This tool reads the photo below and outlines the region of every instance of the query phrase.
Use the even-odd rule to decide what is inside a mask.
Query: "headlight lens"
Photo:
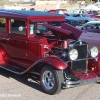
[[[91,57],[95,58],[96,56],[97,58],[98,52],[98,48],[96,47],[92,47],[90,50]]]
[[[73,49],[69,52],[69,56],[71,60],[76,60],[78,57],[78,51],[75,49]]]

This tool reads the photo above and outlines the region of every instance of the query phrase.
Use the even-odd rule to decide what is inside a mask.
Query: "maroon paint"
[[[68,67],[68,64],[67,64],[56,57],[48,57],[44,58],[44,52],[46,52],[45,48],[44,50],[44,45],[48,45],[51,48],[58,42],[56,40],[52,41],[48,44],[47,39],[42,37],[42,38],[39,36],[35,36],[37,35],[30,36],[29,29],[30,26],[29,25],[30,21],[46,21],[48,19],[50,21],[54,21],[59,19],[59,21],[64,21],[64,16],[54,17],[55,16],[42,17],[42,19],[40,15],[40,17],[29,17],[18,15],[11,13],[8,14],[8,12],[1,12],[0,15],[8,19],[7,20],[6,30],[7,28],[6,32],[8,33],[1,32],[0,35],[0,48],[4,48],[0,50],[5,53],[4,54],[0,53],[0,59],[1,63],[4,63],[3,57],[4,59],[5,57],[5,64],[7,60],[9,62],[11,61],[9,60],[17,62],[20,64],[25,65],[23,66],[26,70],[23,73],[27,72],[29,70],[37,64],[41,63],[50,64],[57,69],[64,69]],[[45,24],[44,26],[48,27],[59,32],[61,36],[65,36],[67,37],[66,41],[69,38],[74,39],[78,39],[82,32],[83,31],[78,30],[72,26],[71,26],[67,24],[63,23],[61,27],[59,28],[54,27],[50,25]],[[8,17],[10,18],[14,18],[19,19],[19,18],[25,20],[27,28],[26,29],[26,35],[13,34],[9,34],[10,30],[10,23]],[[98,70],[99,66],[100,59],[99,57],[99,62],[93,61],[91,62],[95,65],[97,64],[98,66],[95,71],[95,73],[98,73],[97,68]],[[92,67],[92,64],[91,66],[89,62],[89,69],[93,68]],[[4,38],[11,38],[8,40],[2,38]],[[9,56],[13,59],[8,59],[9,57]],[[90,77],[94,77],[93,75]],[[6,49],[6,54],[5,52]]]
[[[98,48],[100,52],[100,33],[90,32],[83,32],[81,36],[80,35],[79,39],[85,41],[90,45],[88,45],[89,47],[90,50],[93,46],[99,47]]]

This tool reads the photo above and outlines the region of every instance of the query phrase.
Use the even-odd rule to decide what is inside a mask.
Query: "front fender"
[[[41,59],[35,62],[34,66],[40,63],[43,63],[48,64],[52,66],[57,69],[66,69],[68,66],[68,64],[67,64],[63,61],[55,57],[47,57],[42,59]]]
[[[28,72],[31,71],[31,70],[39,65],[44,64],[48,64],[59,70],[62,70],[67,68],[68,66],[68,64],[67,64],[63,61],[55,57],[45,57],[47,58],[43,58],[39,60],[34,63],[29,67],[25,70],[23,72],[19,73],[20,75]]]
[[[96,73],[96,74],[100,75],[100,53],[99,51],[98,57],[92,60],[89,60],[88,65],[89,69]]]

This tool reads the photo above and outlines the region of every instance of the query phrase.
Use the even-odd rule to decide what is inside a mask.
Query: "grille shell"
[[[88,63],[87,60],[84,60],[84,58],[87,58],[88,55],[88,44],[86,42],[83,42],[83,41],[74,41],[74,42],[72,42],[69,44],[69,51],[73,49],[77,49],[78,52],[78,57],[76,61],[71,61],[71,67],[73,71],[78,72],[78,71],[86,70],[87,67],[87,63]],[[81,59],[81,60],[78,60],[78,59]],[[83,59],[83,60],[82,60]],[[78,61],[77,61],[78,60]]]

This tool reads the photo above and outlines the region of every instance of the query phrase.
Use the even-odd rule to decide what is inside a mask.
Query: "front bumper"
[[[64,82],[63,88],[73,88],[74,87],[83,85],[97,82],[100,82],[100,77],[95,78],[86,80],[71,81],[67,81],[67,79],[65,83]]]

